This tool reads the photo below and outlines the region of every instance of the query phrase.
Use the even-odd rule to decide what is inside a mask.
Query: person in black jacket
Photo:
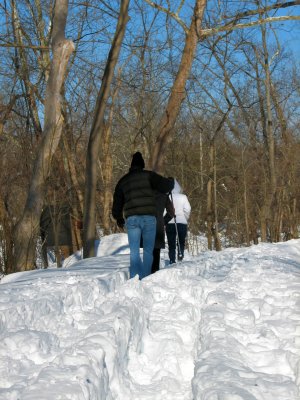
[[[133,156],[129,172],[122,177],[117,184],[115,189],[113,198],[112,215],[116,220],[119,227],[122,228],[126,225],[130,250],[130,278],[138,274],[140,279],[142,279],[151,273],[151,267],[153,259],[153,253],[156,231],[156,217],[157,213],[155,199],[155,191],[166,193],[170,192],[174,186],[174,178],[166,178],[152,171],[144,170],[145,164],[141,152],[136,152]],[[140,242],[142,238],[143,244],[143,262],[140,256]]]
[[[155,242],[153,252],[153,261],[151,271],[152,274],[159,270],[160,262],[160,255],[161,249],[165,249],[165,226],[174,217],[175,213],[173,205],[168,195],[164,193],[156,192],[155,196],[157,212],[156,219],[157,219],[156,232]]]

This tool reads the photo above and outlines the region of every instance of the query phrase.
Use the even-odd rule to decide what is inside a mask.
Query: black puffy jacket
[[[156,227],[156,232],[155,243],[154,248],[158,248],[160,249],[165,248],[165,227],[166,221],[170,220],[174,217],[175,213],[172,202],[167,194],[156,192],[155,196],[156,204],[156,213],[157,211],[156,218],[157,222]],[[163,215],[166,210],[166,216]]]
[[[155,192],[156,190],[162,193],[168,193],[174,188],[174,178],[166,178],[152,171],[143,170],[141,167],[130,168],[129,172],[120,179],[116,186],[113,198],[112,215],[117,220],[123,218],[123,215],[126,218],[133,215],[151,215],[156,216],[157,214],[155,198]]]

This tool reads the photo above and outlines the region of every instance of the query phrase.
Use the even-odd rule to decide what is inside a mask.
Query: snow
[[[77,254],[66,260],[62,269],[52,268],[12,274],[3,278],[0,287],[0,399],[15,400],[66,400],[243,400],[300,400],[300,240],[213,252],[205,251],[195,256],[188,254],[183,263],[167,267],[141,281],[136,278],[128,280],[129,253],[126,233],[104,237],[97,248],[97,257],[84,260]],[[166,257],[163,252],[163,266]]]

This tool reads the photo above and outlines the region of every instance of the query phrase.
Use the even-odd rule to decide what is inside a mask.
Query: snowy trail
[[[258,400],[300,400],[300,241],[291,241],[284,244],[258,246],[245,249],[228,249],[222,252],[205,252],[197,257],[191,257],[180,266],[162,270],[141,282],[136,279],[125,281],[129,254],[119,254],[81,261],[72,267],[61,270],[34,271],[8,276],[0,284],[0,400],[66,400]]]
[[[200,315],[198,304],[201,300],[202,291],[198,289],[197,285],[185,280],[181,270],[162,271],[150,279],[142,282],[143,290],[142,298],[146,300],[147,307],[142,308],[146,314],[147,325],[138,350],[130,345],[128,354],[129,358],[128,371],[133,385],[130,395],[130,399],[151,399],[180,400],[191,399],[191,380],[194,374],[194,365],[196,336]],[[163,273],[168,275],[168,283],[160,284]],[[178,282],[180,282],[180,291],[178,291]]]
[[[291,260],[277,260],[275,268],[274,258],[268,258],[258,253],[256,259],[257,263],[253,262],[253,250],[251,254],[251,264],[246,251],[234,261],[232,274],[218,288],[210,293],[206,300],[206,305],[202,310],[200,335],[203,339],[201,343],[195,369],[194,391],[199,399],[208,399],[221,398],[225,400],[238,399],[251,400],[269,398],[284,400],[293,399],[299,399],[300,336],[299,293],[300,285],[299,254],[297,263],[290,263],[296,266],[290,272],[287,267]]]
[[[252,265],[247,257],[246,250],[232,252],[226,252],[205,256],[202,263],[198,260],[187,263],[183,268],[162,271],[141,284],[144,291],[141,295],[141,299],[147,299],[146,304],[150,303],[149,294],[151,294],[153,307],[144,306],[143,311],[147,310],[147,329],[140,343],[138,350],[130,347],[128,368],[131,384],[130,399],[202,399],[213,400],[217,398],[226,400],[253,399],[277,398],[282,400],[299,399],[299,334],[299,291],[300,287],[299,274],[299,263],[293,262],[288,258],[278,259],[275,268],[274,259],[258,253],[256,257],[257,264]],[[160,274],[168,274],[168,279],[161,279]],[[290,263],[293,272],[288,272],[286,268]],[[161,281],[165,282],[162,288],[158,285]],[[274,283],[274,271],[277,275]],[[287,322],[282,326],[282,320]],[[296,341],[296,347],[291,346]]]

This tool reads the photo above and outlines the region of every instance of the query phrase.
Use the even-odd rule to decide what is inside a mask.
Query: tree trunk
[[[114,75],[114,71],[120,51],[127,23],[129,19],[128,14],[129,0],[122,0],[120,6],[120,11],[116,30],[115,34],[108,57],[104,73],[100,90],[98,95],[93,122],[91,129],[87,152],[86,163],[85,196],[84,207],[83,230],[83,258],[93,257],[95,253],[94,247],[96,231],[96,223],[95,219],[96,209],[97,163],[99,155],[101,140],[101,133],[105,126],[104,119],[104,114],[106,109],[106,105],[110,92],[111,83]]]
[[[1,262],[1,269],[3,273],[8,274],[14,272],[12,263],[13,259],[13,247],[12,226],[12,222],[11,224],[12,219],[8,212],[5,202],[0,195],[0,221],[1,227],[0,236],[1,256],[0,258]]]
[[[111,121],[108,126],[104,129],[103,144],[102,166],[103,180],[103,191],[102,195],[103,213],[103,228],[104,234],[110,234],[110,217],[112,201],[113,196],[112,193],[112,157],[110,149],[111,125]]]
[[[218,222],[218,218],[217,197],[217,177],[216,156],[216,147],[214,142],[213,151],[213,173],[214,179],[213,183],[214,191],[213,190],[214,196],[214,227],[213,231],[214,237],[214,242],[216,251],[221,251],[222,249],[221,242],[219,237]]]
[[[77,174],[75,166],[74,157],[71,150],[67,139],[65,135],[63,136],[64,160],[65,168],[70,180],[70,184],[74,190],[74,200],[71,201],[71,208],[72,212],[71,219],[72,234],[73,252],[82,249],[82,243],[81,230],[82,226],[83,206],[83,195],[77,178]],[[70,130],[66,125],[66,131]]]
[[[52,157],[58,145],[62,131],[63,120],[61,110],[61,97],[60,93],[66,76],[66,70],[69,58],[74,49],[73,42],[65,38],[65,31],[68,9],[68,0],[57,0],[55,3],[53,23],[52,46],[53,57],[45,94],[45,120],[42,140],[39,147],[35,161],[29,190],[25,206],[22,217],[15,229],[14,236],[14,263],[16,271],[20,271],[32,269],[34,264],[35,250],[35,240],[39,233],[39,223],[44,199],[45,183],[50,171]]]
[[[106,235],[111,233],[111,218],[110,220],[112,202],[113,200],[112,185],[113,165],[111,149],[111,137],[113,120],[114,116],[115,107],[115,100],[119,91],[120,76],[122,70],[120,67],[118,74],[118,83],[112,95],[112,101],[107,122],[104,127],[102,131],[102,146],[100,168],[101,166],[102,179],[103,187],[101,195],[101,202],[103,206],[102,218],[103,230],[104,234]]]
[[[212,243],[213,235],[213,152],[214,154],[213,144],[210,144],[209,151],[209,169],[207,187],[207,206],[206,213],[207,233],[208,249],[211,250],[213,249],[213,241]]]
[[[209,250],[213,250],[212,240],[213,236],[212,234],[213,230],[213,226],[212,201],[212,181],[210,177],[207,184],[207,208],[206,212],[207,230],[207,238],[208,248]]]
[[[294,198],[292,199],[291,212],[291,224],[290,222],[291,230],[291,238],[296,239],[298,239],[299,238],[297,220],[297,202],[296,198]]]
[[[245,230],[246,240],[247,246],[250,246],[250,235],[249,224],[248,207],[248,203],[247,188],[246,177],[244,173],[243,178],[243,194],[244,212],[245,226]]]
[[[262,38],[264,53],[264,64],[265,80],[266,102],[266,138],[267,154],[269,174],[269,182],[266,195],[264,209],[265,207],[265,216],[268,220],[266,225],[269,225],[270,231],[270,237],[271,241],[274,241],[274,225],[273,218],[274,214],[272,211],[272,205],[274,198],[276,190],[276,183],[275,160],[275,143],[273,131],[273,126],[271,104],[271,81],[268,51],[266,41],[266,30],[265,26],[261,26],[262,34]]]
[[[24,96],[27,104],[29,116],[33,126],[36,138],[40,138],[42,133],[42,129],[40,121],[38,114],[38,108],[34,91],[34,87],[30,81],[30,69],[26,54],[22,47],[23,43],[23,36],[22,29],[19,18],[16,6],[14,0],[11,0],[11,4],[13,16],[12,20],[14,37],[16,42],[19,47],[16,51],[16,72],[23,83],[24,87]]]
[[[181,105],[185,98],[185,86],[190,73],[190,72],[195,55],[203,16],[206,5],[206,0],[196,0],[192,19],[190,27],[186,36],[185,44],[180,64],[170,95],[167,105],[159,125],[159,131],[153,151],[151,161],[152,169],[156,171],[161,172],[163,168],[166,149],[172,138],[172,131],[179,113]]]

